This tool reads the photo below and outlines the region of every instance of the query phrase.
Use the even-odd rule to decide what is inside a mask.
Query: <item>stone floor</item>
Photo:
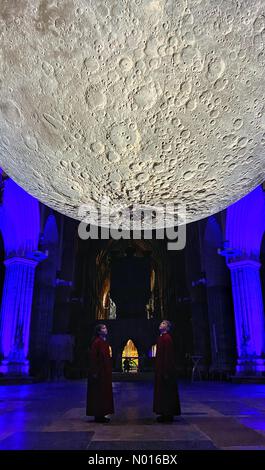
[[[180,394],[182,406],[182,417],[176,418],[174,424],[159,424],[154,421],[155,417],[152,412],[152,382],[117,382],[113,383],[116,412],[109,424],[95,424],[85,414],[86,381],[65,381],[61,382],[21,385],[4,385],[0,387],[0,450],[16,450],[20,449],[35,450],[60,449],[127,450],[171,450],[210,449],[265,450],[265,385],[236,384],[213,382],[180,383]]]

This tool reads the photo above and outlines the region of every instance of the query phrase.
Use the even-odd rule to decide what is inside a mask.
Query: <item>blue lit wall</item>
[[[240,254],[235,259],[231,258],[228,263],[231,273],[234,307],[239,363],[239,371],[243,372],[245,367],[251,367],[246,363],[246,359],[251,359],[254,367],[260,373],[265,371],[265,330],[264,309],[261,286],[260,269],[260,254],[262,238],[265,230],[265,195],[261,185],[251,193],[227,209],[226,228],[225,238],[229,241],[229,247],[240,251]]]
[[[265,194],[261,186],[259,186],[249,194],[231,206],[227,209],[226,226],[226,239],[229,240],[231,247],[240,249],[244,255],[254,257],[259,259],[261,243],[265,228]]]
[[[4,359],[0,368],[2,372],[10,372],[10,364],[22,364],[20,369],[27,373],[28,369],[28,359],[29,333],[31,314],[32,299],[34,283],[35,268],[37,264],[32,258],[32,254],[38,247],[40,228],[40,223],[39,204],[37,200],[30,196],[9,178],[5,183],[3,203],[0,207],[0,230],[3,238],[5,254],[5,275],[0,318],[0,341],[1,353]],[[19,372],[19,365],[17,369]]]
[[[6,256],[7,257],[13,254],[20,255],[22,256],[37,249],[38,245],[40,229],[40,221],[39,204],[37,200],[29,195],[9,178],[5,183],[3,204],[0,208],[0,230],[3,237]]]

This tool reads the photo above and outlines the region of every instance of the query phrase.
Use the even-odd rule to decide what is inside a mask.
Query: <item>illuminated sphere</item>
[[[0,1],[0,167],[27,191],[49,206],[73,218],[80,218],[79,207],[85,204],[99,204],[105,196],[109,198],[117,224],[119,219],[118,209],[136,205],[156,207],[171,202],[185,203],[187,207],[187,221],[191,222],[219,211],[246,194],[265,179],[264,149],[265,141],[265,5],[264,0],[132,0],[125,1],[75,0],[60,1],[42,0]]]

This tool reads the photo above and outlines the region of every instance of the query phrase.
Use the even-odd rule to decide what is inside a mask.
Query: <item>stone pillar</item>
[[[259,270],[260,268],[260,263],[251,259],[229,262],[228,263],[231,273],[232,286],[234,306],[237,347],[238,356],[236,370],[236,375],[261,375],[265,370],[265,361],[264,357],[265,347],[265,327],[263,303]]]
[[[29,371],[29,361],[28,356],[30,323],[35,270],[38,263],[34,260],[20,257],[14,257],[6,260],[5,263],[6,268],[0,320],[1,320],[0,329],[0,341],[2,360],[0,367],[0,372],[10,375],[28,375]]]

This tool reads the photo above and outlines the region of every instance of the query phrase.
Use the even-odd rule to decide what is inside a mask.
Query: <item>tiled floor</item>
[[[0,450],[33,449],[62,449],[121,450],[126,449],[147,450],[232,449],[258,449],[265,450],[265,385],[247,385],[213,382],[180,383],[180,394],[182,406],[182,417],[176,418],[174,424],[159,424],[155,422],[152,410],[152,399],[153,385],[149,382],[117,382],[113,384],[116,411],[109,424],[96,424],[85,415],[86,381],[62,382],[22,385],[0,386]]]

